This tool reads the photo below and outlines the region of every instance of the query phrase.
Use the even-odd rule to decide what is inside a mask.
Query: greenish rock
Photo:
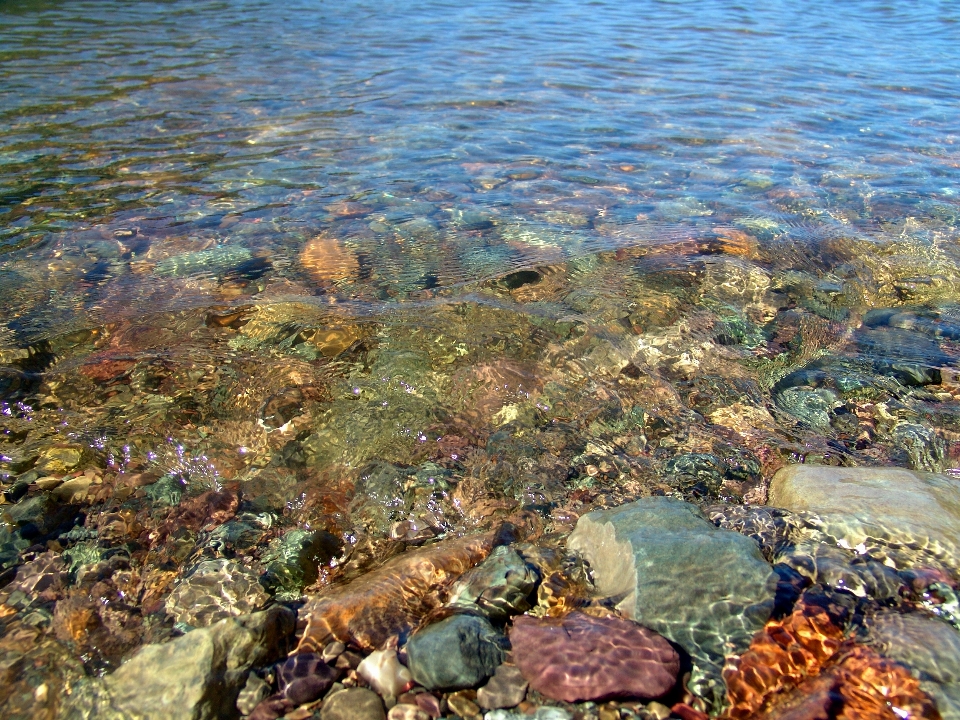
[[[894,427],[891,434],[895,447],[902,449],[906,454],[912,469],[929,472],[941,472],[945,468],[946,452],[945,442],[931,430],[917,423],[899,422]]]
[[[470,615],[455,615],[420,630],[411,637],[406,646],[408,666],[416,682],[430,689],[458,689],[478,686],[494,674],[497,668],[504,661],[506,640],[502,634],[495,630],[486,618]]]
[[[373,691],[363,688],[351,688],[336,692],[326,698],[322,706],[320,714],[321,720],[384,720],[386,716],[383,703],[379,696]]]
[[[829,432],[831,428],[831,412],[842,403],[837,393],[827,388],[818,388],[814,389],[797,387],[790,387],[775,394],[775,401],[777,406],[789,413],[809,427],[822,432]]]
[[[146,645],[114,672],[102,678],[89,678],[74,686],[61,713],[62,720],[225,720],[237,716],[236,701],[251,668],[278,660],[288,651],[295,625],[295,613],[284,607],[274,607],[263,612],[224,620],[208,628],[198,629],[166,643]]]
[[[723,462],[715,455],[704,453],[687,453],[668,460],[664,468],[667,473],[673,476],[678,487],[685,490],[701,483],[711,494],[718,495],[724,478],[725,468]]]
[[[304,587],[316,581],[319,574],[319,568],[341,553],[342,545],[336,537],[325,531],[311,531],[300,529],[293,529],[270,542],[261,560],[265,568],[265,573],[262,579],[263,584],[280,599],[296,599]]]
[[[168,474],[163,476],[155,482],[145,488],[145,494],[151,500],[154,505],[171,507],[179,504],[187,487],[185,479],[179,475]]]
[[[13,566],[17,564],[21,552],[32,544],[23,538],[19,533],[10,530],[4,526],[0,526],[0,569],[5,569]]]
[[[808,521],[843,547],[868,549],[878,545],[909,548],[918,555],[934,559],[953,569],[960,568],[960,486],[955,479],[943,475],[896,468],[846,468],[803,464],[784,467],[772,479],[768,497],[768,505],[806,514]]]
[[[714,526],[693,505],[672,498],[650,497],[608,510],[592,512],[582,517],[568,540],[568,548],[581,554],[590,564],[598,594],[614,599],[623,615],[665,636],[688,651],[695,662],[690,688],[713,705],[720,706],[725,698],[721,672],[725,656],[745,650],[755,633],[761,629],[772,613],[777,577],[764,559],[756,542],[740,534]]]
[[[922,689],[933,697],[943,720],[960,720],[960,633],[942,621],[918,613],[906,614],[883,612],[872,621],[868,638],[884,655],[907,666],[915,677],[921,680]]]
[[[498,546],[481,564],[465,573],[451,589],[450,606],[481,612],[494,621],[503,622],[511,616],[524,612],[532,606],[531,597],[540,579],[538,571],[526,562],[518,552],[508,546]]]

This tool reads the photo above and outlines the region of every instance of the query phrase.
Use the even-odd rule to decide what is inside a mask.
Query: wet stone
[[[399,662],[397,651],[391,648],[386,649],[373,652],[361,661],[357,667],[357,673],[370,684],[370,686],[382,695],[396,697],[414,685],[410,670]]]
[[[243,715],[249,715],[260,702],[270,694],[270,686],[260,676],[255,673],[251,672],[248,676],[246,683],[238,695],[236,706],[238,711]]]
[[[519,668],[514,665],[501,664],[497,669],[493,677],[482,687],[477,690],[477,703],[484,709],[512,708],[519,704],[525,697],[528,685]]]
[[[270,599],[260,584],[256,574],[232,561],[220,559],[204,561],[195,566],[177,585],[166,600],[166,609],[176,622],[196,627],[206,627],[226,617],[248,613],[264,605]]]
[[[350,642],[366,650],[377,649],[393,636],[404,639],[427,613],[441,605],[440,594],[464,572],[485,558],[492,548],[494,535],[486,534],[444,541],[418,551],[405,553],[389,561],[380,568],[342,586],[328,589],[309,599],[299,613],[307,624],[299,647],[299,651],[320,651],[330,641]]]
[[[386,720],[383,703],[378,695],[370,690],[359,688],[352,688],[337,692],[327,697],[322,706],[320,716],[321,720]]]
[[[406,646],[408,665],[415,681],[429,689],[453,689],[474,687],[482,683],[493,674],[504,659],[505,638],[491,626],[485,618],[467,615],[455,615],[421,629],[411,637]]]
[[[280,691],[286,698],[297,705],[310,702],[323,696],[330,688],[339,676],[339,672],[324,662],[321,656],[313,653],[302,653],[294,655],[289,658],[277,668],[277,674]]]
[[[960,491],[955,480],[944,475],[911,471],[899,468],[846,468],[809,465],[791,465],[778,471],[771,482],[768,504],[806,514],[804,518],[822,532],[846,548],[885,546],[907,547],[920,555],[926,555],[955,569],[960,567]]]
[[[507,546],[496,547],[485,561],[469,571],[453,586],[448,604],[453,607],[478,610],[494,621],[504,621],[510,616],[524,612],[531,607],[531,597],[540,578],[536,569],[527,563],[517,551]]]
[[[521,617],[516,619],[510,633],[513,656],[523,676],[534,689],[551,698],[564,701],[601,700],[619,697],[660,698],[675,685],[680,668],[680,658],[671,645],[660,635],[629,621],[614,617],[598,618],[574,612],[560,619]]]
[[[232,708],[247,680],[249,668],[277,660],[286,650],[294,629],[295,618],[292,612],[283,607],[275,607],[263,612],[223,620],[208,628],[201,628],[166,643],[146,645],[115,671],[102,679],[90,678],[74,689],[63,717],[67,720],[91,718],[147,720],[214,720],[223,716],[224,708]]]
[[[921,687],[935,699],[941,716],[945,720],[960,720],[960,633],[942,621],[919,613],[903,614],[892,612],[880,613],[870,624],[868,639],[882,654],[909,667],[913,675],[921,680]]]
[[[341,543],[336,537],[326,531],[310,531],[299,529],[294,529],[287,532],[282,536],[271,541],[261,559],[265,569],[263,584],[277,596],[282,599],[293,599],[299,596],[302,588],[316,581],[320,568],[341,553]]]
[[[615,600],[620,612],[682,646],[694,658],[693,689],[711,703],[722,703],[721,666],[726,655],[746,648],[754,634],[761,628],[772,613],[778,578],[763,558],[756,543],[747,537],[719,528],[707,521],[695,506],[671,498],[651,497],[604,511],[592,512],[580,518],[576,529],[568,539],[568,548],[581,553],[590,564],[598,593]]]

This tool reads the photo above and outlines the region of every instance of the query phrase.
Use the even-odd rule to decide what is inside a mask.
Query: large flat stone
[[[850,548],[875,541],[916,548],[956,569],[960,562],[960,482],[946,475],[913,471],[899,468],[844,468],[809,465],[792,465],[778,471],[771,482],[767,504],[796,512],[815,513],[819,518],[820,529]]]
[[[620,612],[682,646],[694,658],[693,690],[715,703],[722,703],[723,691],[720,673],[725,656],[743,651],[771,615],[777,577],[760,553],[756,542],[735,532],[719,529],[704,518],[696,507],[677,499],[647,498],[609,510],[590,513],[582,517],[568,541],[568,548],[581,553],[591,566],[598,593],[617,599]]]

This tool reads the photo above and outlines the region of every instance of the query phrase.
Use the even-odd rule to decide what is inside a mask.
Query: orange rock
[[[458,576],[484,559],[493,548],[494,534],[483,534],[446,541],[415,552],[407,552],[390,560],[380,568],[344,585],[325,589],[320,595],[310,599],[300,611],[300,617],[306,619],[306,627],[296,652],[320,652],[331,639],[352,643],[361,648],[371,650],[379,648],[392,637],[408,635],[428,613],[440,607],[444,601],[444,592]]]
[[[740,658],[732,660],[724,670],[729,706],[723,716],[735,720],[895,720],[899,717],[936,719],[940,717],[933,703],[906,668],[881,656],[873,650],[844,639],[842,629],[834,623],[825,608],[801,601],[791,615],[779,621],[770,621],[754,639],[749,649]],[[894,707],[909,714],[899,715],[893,712]]]
[[[818,606],[801,602],[790,616],[778,621],[770,621],[754,639],[750,647],[741,657],[730,662],[724,672],[730,706],[726,714],[731,718],[748,718],[759,710],[770,696],[794,686],[808,676],[818,674],[824,663],[838,650],[843,639],[843,631],[832,622],[826,610]]]
[[[308,242],[302,251],[300,257],[301,264],[315,280],[322,282],[329,282],[356,278],[359,272],[359,264],[355,255],[336,239],[321,233]]]

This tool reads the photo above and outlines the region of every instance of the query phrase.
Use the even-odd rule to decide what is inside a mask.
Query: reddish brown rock
[[[532,688],[551,698],[571,702],[622,697],[659,698],[675,685],[680,666],[678,654],[665,639],[653,631],[621,618],[597,618],[574,612],[558,619],[521,616],[515,620],[510,636],[515,662]]]
[[[300,617],[306,621],[306,628],[296,652],[320,652],[329,641],[337,640],[369,650],[377,649],[392,637],[406,637],[428,613],[440,607],[444,601],[444,591],[461,574],[484,559],[493,548],[494,534],[485,534],[446,541],[416,552],[408,552],[392,559],[380,568],[344,585],[325,589],[319,596],[311,598],[300,611]]]

